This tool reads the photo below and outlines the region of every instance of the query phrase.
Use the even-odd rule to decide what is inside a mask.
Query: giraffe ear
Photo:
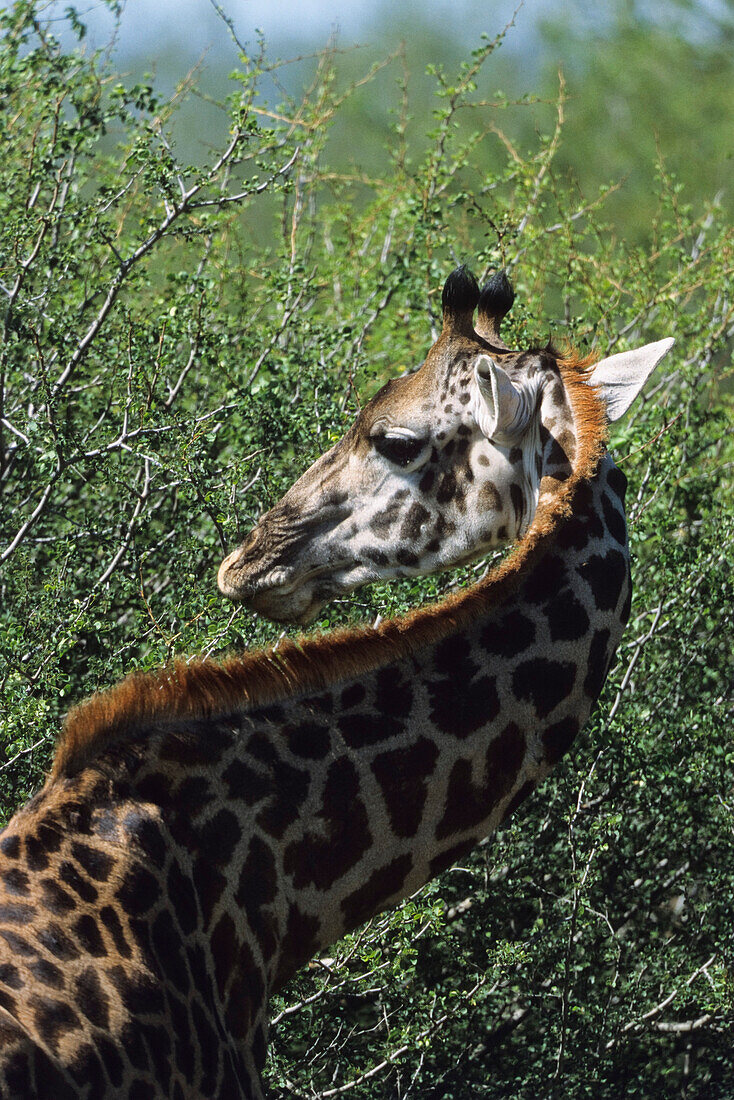
[[[530,413],[530,401],[524,391],[512,381],[506,371],[487,355],[483,354],[478,357],[475,364],[473,393],[470,408],[482,432],[489,438],[501,442],[511,442],[520,436],[527,426]]]
[[[587,379],[588,383],[595,387],[604,401],[609,420],[614,421],[620,418],[628,409],[641,390],[649,376],[658,363],[674,344],[674,338],[668,338],[639,348],[616,354],[601,360],[594,365]]]

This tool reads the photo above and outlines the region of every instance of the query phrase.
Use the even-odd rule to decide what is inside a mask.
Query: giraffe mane
[[[155,672],[133,672],[115,686],[99,692],[72,708],[64,721],[48,782],[75,775],[116,743],[140,736],[147,727],[194,719],[223,717],[276,702],[286,697],[318,691],[347,678],[359,676],[441,640],[445,633],[469,623],[488,599],[497,604],[511,594],[542,553],[546,553],[564,518],[571,514],[571,504],[576,486],[593,475],[606,441],[606,417],[601,400],[587,383],[588,371],[598,357],[595,353],[584,356],[567,346],[557,360],[574,416],[577,444],[571,475],[558,489],[549,503],[540,502],[528,531],[496,568],[474,585],[432,604],[372,627],[344,628],[325,635],[281,641],[277,649],[265,648],[220,661],[179,659]]]

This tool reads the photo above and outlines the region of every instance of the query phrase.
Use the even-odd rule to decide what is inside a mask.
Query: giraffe
[[[503,343],[499,327],[513,296],[503,275],[493,278],[481,294],[473,277],[459,268],[443,287],[444,331],[417,373],[386,384],[339,444],[312,466],[219,569],[222,592],[276,619],[308,622],[325,600],[378,577],[400,576],[464,561],[504,541],[520,541],[503,563],[478,584],[439,603],[382,624],[293,641],[224,661],[179,662],[156,673],[138,674],[80,704],[67,716],[48,781],[0,836],[0,1095],[5,1098],[263,1098],[268,1000],[313,954],[446,869],[511,813],[568,749],[598,696],[629,613],[631,592],[623,501],[625,480],[603,448],[606,420],[623,414],[672,340],[592,364],[547,348],[515,353]]]

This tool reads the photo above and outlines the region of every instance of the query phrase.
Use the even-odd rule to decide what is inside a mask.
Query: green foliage
[[[662,164],[656,165],[654,211],[646,240],[626,245],[607,230],[607,189],[587,200],[555,170],[565,148],[563,87],[549,132],[519,146],[498,138],[507,101],[494,95],[495,44],[484,40],[463,66],[433,70],[434,112],[429,134],[411,137],[412,87],[398,54],[360,80],[342,78],[333,49],[319,55],[306,90],[270,109],[259,96],[280,66],[239,50],[232,95],[221,108],[221,142],[205,164],[189,165],[177,153],[176,114],[190,90],[185,81],[169,102],[148,82],[126,83],[103,54],[60,47],[33,0],[2,12],[0,244],[3,327],[0,354],[0,581],[1,793],[6,816],[40,784],[63,713],[71,703],[134,668],[157,666],[176,653],[219,653],[274,640],[278,630],[221,600],[214,579],[221,557],[306,466],[340,436],[378,382],[420,363],[438,322],[440,286],[456,260],[468,260],[479,276],[502,264],[510,267],[519,294],[507,337],[518,346],[553,336],[610,352],[673,333],[676,351],[612,440],[627,477],[637,590],[632,621],[601,703],[575,754],[495,839],[400,908],[373,921],[299,975],[276,1005],[270,1078],[274,1096],[435,1097],[728,1097],[734,1094],[731,1047],[732,842],[730,673],[732,598],[731,437],[732,237],[714,203],[694,208]],[[342,168],[331,142],[343,111],[384,73],[392,74],[395,99],[391,127],[352,133],[380,137],[379,174]],[[362,593],[348,606],[331,606],[316,628],[403,610],[473,578],[468,570]]]

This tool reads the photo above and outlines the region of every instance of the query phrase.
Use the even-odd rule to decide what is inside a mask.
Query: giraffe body
[[[47,787],[15,816],[0,840],[0,1093],[3,1097],[262,1098],[260,1075],[265,1060],[268,998],[314,953],[440,873],[501,822],[553,767],[589,716],[628,617],[631,591],[623,502],[625,479],[607,454],[600,458],[601,422],[594,393],[568,369],[558,372],[576,431],[572,460],[544,462],[553,445],[538,432],[543,465],[527,494],[538,493],[533,517],[518,507],[512,522],[530,528],[518,550],[487,580],[437,606],[398,620],[216,665],[203,663],[129,681],[72,714]],[[302,618],[324,594],[308,584],[307,598],[289,609]],[[275,515],[282,536],[289,509]],[[282,596],[273,599],[276,612],[288,608]],[[263,576],[282,568],[271,560]]]

